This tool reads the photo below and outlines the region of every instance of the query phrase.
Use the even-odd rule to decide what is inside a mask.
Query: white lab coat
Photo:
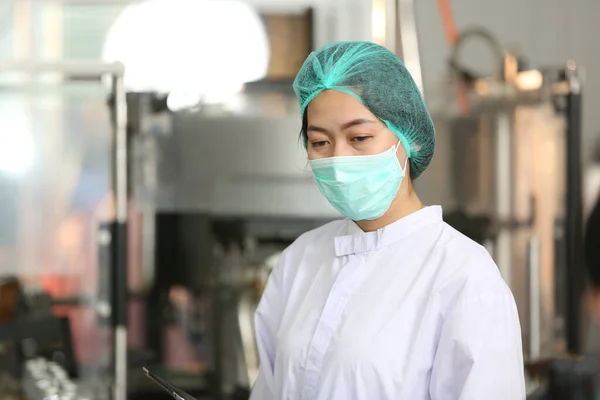
[[[302,235],[286,250],[270,277],[256,314],[256,329],[261,365],[259,374],[251,395],[251,400],[422,400],[525,400],[525,389],[520,326],[514,298],[487,251],[443,222],[441,207],[427,207],[375,232],[365,233],[353,222],[348,220],[336,221]]]

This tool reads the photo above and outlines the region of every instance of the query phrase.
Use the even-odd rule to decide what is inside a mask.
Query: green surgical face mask
[[[397,194],[405,174],[407,158],[403,169],[400,164],[396,155],[400,142],[389,150],[377,155],[367,156],[353,156],[333,157],[314,160],[309,161],[317,184],[320,190],[334,208],[343,215],[355,221],[378,219],[386,213]]]

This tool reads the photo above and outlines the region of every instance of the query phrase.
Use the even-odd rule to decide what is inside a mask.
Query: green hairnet
[[[435,147],[435,132],[433,123],[420,92],[407,69],[397,56],[384,47],[370,42],[340,42],[327,45],[309,55],[300,70],[293,84],[301,109],[301,114],[304,118],[307,105],[324,90],[331,89],[346,93],[354,97],[386,124],[402,143],[410,159],[411,176],[414,180],[427,168],[431,161]]]

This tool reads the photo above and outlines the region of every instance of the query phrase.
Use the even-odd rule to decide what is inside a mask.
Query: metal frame
[[[406,67],[411,74],[415,83],[424,98],[424,88],[419,47],[415,6],[415,0],[378,0],[372,0],[372,9],[379,5],[384,5],[385,17],[385,33],[383,38],[385,47],[397,54],[403,61]]]
[[[566,141],[566,220],[565,228],[566,250],[566,297],[567,351],[573,354],[580,354],[582,350],[582,331],[581,326],[582,308],[581,303],[584,277],[583,240],[584,225],[583,220],[581,144],[582,128],[582,81],[578,67],[574,62],[569,62],[565,71],[565,78],[569,86],[569,92],[566,97],[567,102],[565,111],[567,120]]]
[[[423,97],[424,97],[424,86],[421,67],[421,61],[419,48],[416,17],[414,0],[397,0],[399,32],[400,38],[400,47],[399,52],[407,69],[408,69],[412,76]]]
[[[0,73],[13,72],[23,73],[31,75],[50,74],[60,75],[64,80],[91,81],[99,81],[104,77],[109,75],[112,79],[112,93],[113,99],[109,106],[112,112],[113,142],[113,171],[112,188],[115,195],[116,204],[115,235],[116,233],[115,259],[113,271],[113,279],[115,283],[112,309],[114,337],[114,367],[113,396],[114,400],[126,400],[127,396],[127,246],[127,222],[128,218],[127,205],[127,113],[126,94],[124,84],[124,66],[120,63],[76,62],[45,62],[0,60]]]

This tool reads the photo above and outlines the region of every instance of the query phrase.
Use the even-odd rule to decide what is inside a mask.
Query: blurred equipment
[[[77,396],[77,386],[69,377],[66,371],[59,365],[53,362],[49,362],[42,358],[25,361],[21,386],[23,387],[24,394],[28,400],[43,400],[53,398],[79,400],[83,398]]]
[[[52,300],[48,294],[25,287],[16,279],[9,279],[0,287],[1,299],[5,317],[0,323],[0,371],[16,378],[21,376],[21,366],[27,360],[38,357],[43,357],[54,360],[72,377],[77,377],[78,373],[73,351],[70,328],[69,319],[55,317],[51,312]]]
[[[580,302],[583,267],[581,256],[582,232],[582,200],[580,142],[581,132],[581,81],[576,64],[570,63],[564,68],[541,70],[532,69],[521,55],[504,50],[490,33],[482,29],[472,29],[461,33],[456,40],[450,62],[454,76],[453,95],[457,100],[452,109],[443,109],[434,116],[438,130],[438,142],[436,158],[428,174],[416,182],[428,198],[428,190],[433,199],[445,187],[436,185],[435,181],[448,181],[447,195],[443,202],[447,221],[488,248],[515,296],[520,314],[526,355],[530,360],[562,354],[566,351],[577,354],[581,351]],[[481,38],[492,48],[497,67],[492,76],[487,76],[468,67],[460,55],[469,39]]]
[[[446,196],[442,202],[449,222],[488,248],[515,297],[521,319],[525,356],[531,361],[581,352],[581,300],[583,276],[582,243],[583,222],[582,218],[581,117],[582,82],[577,65],[571,61],[561,68],[538,69],[531,66],[525,56],[517,51],[505,49],[490,31],[475,26],[461,31],[456,28],[449,0],[438,0],[447,42],[451,48],[449,95],[435,115],[438,141],[436,157],[428,175],[415,183],[427,197],[444,192]],[[477,59],[467,57],[470,44],[475,40],[482,41],[490,49],[493,60],[491,70],[484,70]]]
[[[528,400],[597,400],[597,392],[595,379],[598,371],[596,363],[591,359],[586,359],[564,358],[537,362],[528,366],[528,371],[531,376],[534,376],[542,382],[541,386],[527,397]]]
[[[3,396],[3,400],[21,400],[21,387],[20,382],[13,377],[9,375],[4,373],[0,373],[0,392]]]
[[[17,278],[10,278],[0,281],[0,323],[14,320],[18,311],[18,301],[21,294],[21,285]]]
[[[119,27],[125,24],[117,20],[105,45],[105,56],[124,61],[128,69],[126,82],[135,93],[128,93],[128,128],[132,136],[132,195],[142,214],[142,248],[145,282],[148,288],[146,320],[146,346],[156,351],[158,364],[206,373],[215,399],[231,396],[247,397],[258,367],[253,322],[253,314],[268,274],[266,261],[302,233],[337,214],[320,195],[305,164],[303,149],[297,143],[297,109],[290,82],[313,46],[312,12],[262,15],[259,25],[252,9],[238,2],[196,4],[191,1],[184,20],[194,25],[191,32],[210,28],[217,19],[221,26],[208,34],[190,34],[178,27],[169,33],[180,49],[185,42],[203,57],[178,63],[170,45],[161,57],[171,67],[185,70],[148,69],[148,62],[140,62],[140,57],[154,57],[161,52],[152,47],[152,55],[139,53],[133,39],[148,41],[148,35],[139,32],[123,41],[117,40],[117,33],[126,34]],[[235,7],[250,25],[236,23],[209,13],[225,7]],[[186,107],[177,107],[174,102],[183,87],[186,91],[193,90]],[[161,35],[146,18],[140,31],[155,35]],[[199,24],[193,11],[201,7],[208,24]],[[152,8],[169,2],[153,1],[147,3],[145,14]],[[135,19],[134,13],[135,5],[120,16]],[[210,38],[210,43],[198,44],[197,37]],[[197,87],[189,88],[189,81],[198,82]],[[135,51],[123,49],[132,44]],[[200,74],[209,81],[197,80]],[[223,92],[216,97],[212,90]]]
[[[108,77],[111,84],[112,97],[110,104],[113,127],[113,175],[113,190],[116,206],[116,217],[113,223],[114,229],[110,238],[114,245],[113,303],[111,309],[113,319],[114,341],[114,400],[125,400],[127,392],[127,299],[127,211],[127,120],[125,89],[123,79],[124,68],[120,63],[110,64],[79,62],[71,62],[39,63],[32,61],[15,62],[11,61],[0,61],[0,71],[5,72],[58,76],[65,80],[98,81]]]
[[[304,151],[297,141],[297,117],[291,113],[298,109],[290,85],[282,89],[276,84],[258,83],[249,86],[239,98],[243,104],[241,110],[231,110],[223,106],[210,105],[195,112],[173,113],[165,105],[164,96],[148,93],[128,94],[129,129],[132,134],[132,194],[143,215],[142,249],[149,291],[146,318],[146,345],[157,353],[159,364],[187,370],[205,371],[214,398],[247,398],[258,367],[258,358],[254,334],[253,315],[274,259],[290,243],[303,233],[324,223],[338,215],[320,195],[306,166]]]
[[[25,400],[46,400],[50,399],[65,400],[112,400],[110,393],[108,382],[104,381],[90,382],[78,382],[73,379],[62,366],[45,358],[33,358],[26,361],[23,365],[23,371],[20,383],[21,392]]]

